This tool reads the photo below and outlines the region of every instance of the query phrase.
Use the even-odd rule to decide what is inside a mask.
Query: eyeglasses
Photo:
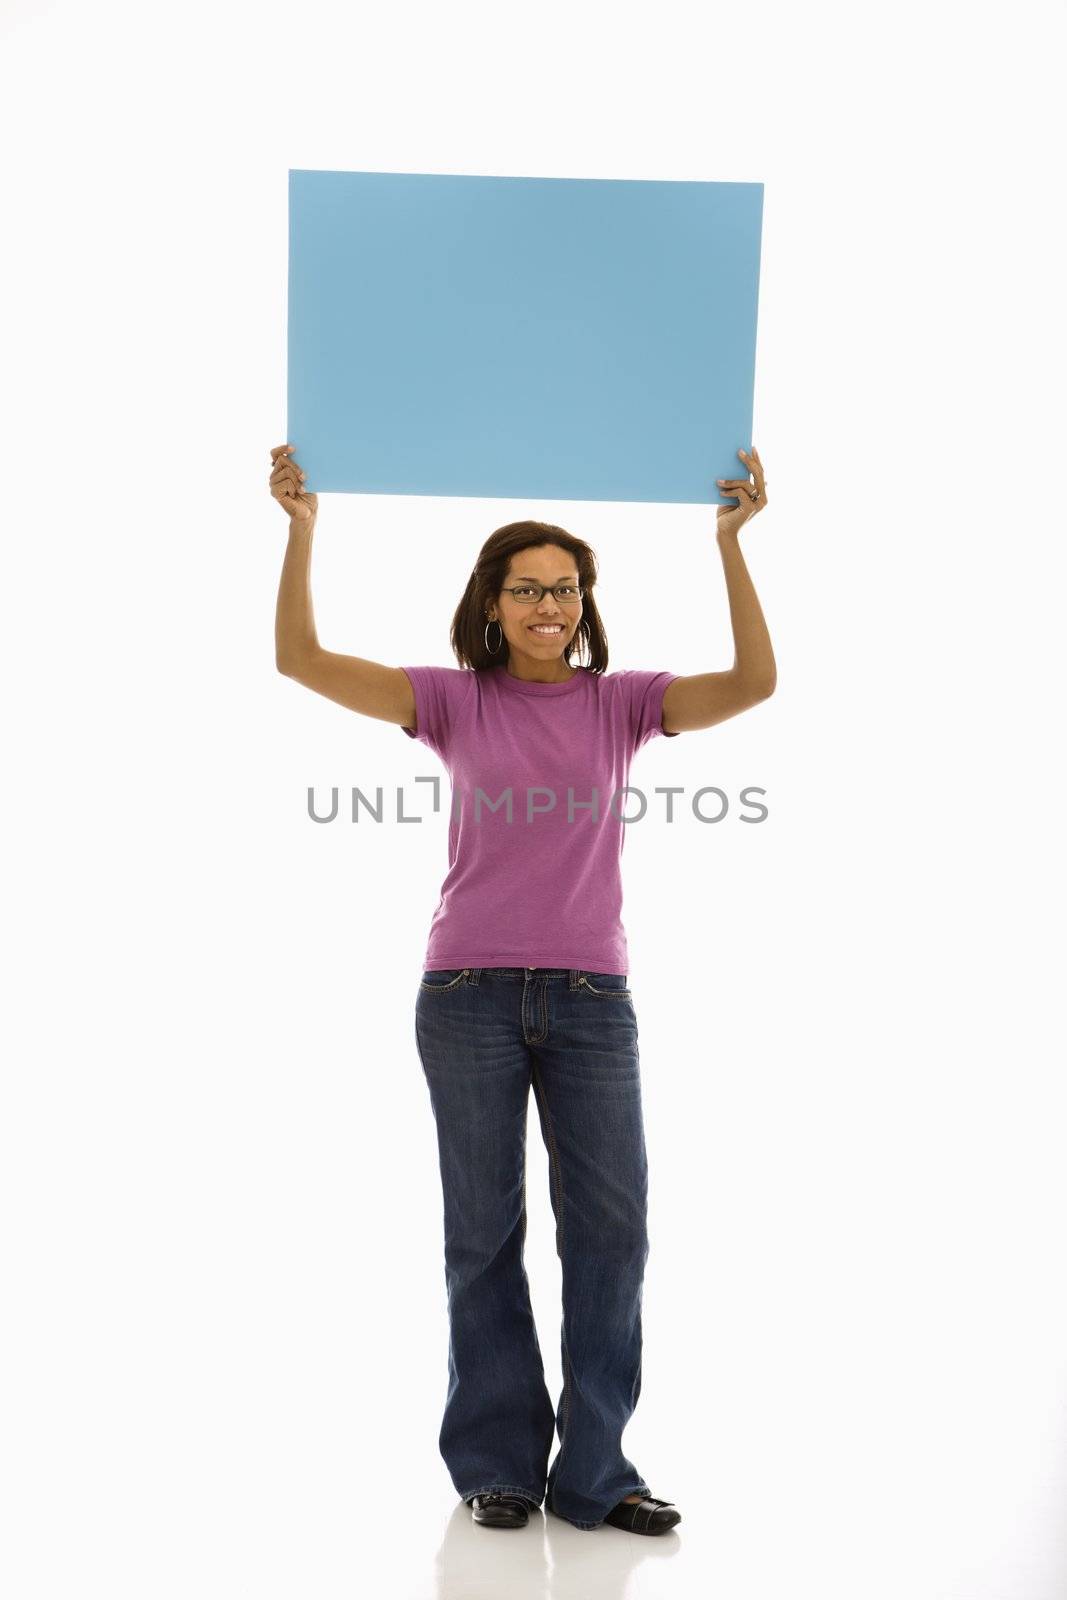
[[[512,594],[516,601],[523,604],[538,604],[548,590],[545,586],[529,583],[514,586],[501,591]],[[576,603],[582,599],[583,591],[579,586],[567,584],[553,585],[551,591],[557,601],[562,604]]]

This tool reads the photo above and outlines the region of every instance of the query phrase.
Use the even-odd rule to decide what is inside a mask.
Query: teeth
[[[536,631],[540,633],[558,632],[562,631],[562,625],[554,625],[536,626],[531,626],[531,631]]]

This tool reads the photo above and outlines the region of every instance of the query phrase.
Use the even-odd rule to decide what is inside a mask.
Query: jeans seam
[[[531,1062],[531,1070],[533,1083],[543,1110],[552,1168],[555,1174],[558,1200],[558,1253],[563,1263],[565,1199],[562,1176],[562,1169],[554,1127],[540,1072],[535,1062]],[[563,1341],[565,1357],[563,1375],[563,1394],[561,1402],[561,1452],[565,1446],[570,1404],[570,1358],[566,1340],[566,1329],[564,1316]]]
[[[621,989],[598,989],[590,983],[587,975],[583,974],[579,980],[579,986],[592,996],[599,998],[628,998],[633,1000],[633,990],[628,987]]]
[[[469,1503],[474,1497],[485,1494],[494,1493],[513,1494],[531,1501],[539,1507],[544,1497],[536,1494],[527,1487],[501,1483],[497,1482],[484,1485],[476,1489],[464,1492],[461,1498],[465,1503]]]
[[[428,984],[420,978],[420,992],[432,993],[436,992],[443,993],[450,992],[466,984],[470,974],[470,969],[463,969],[456,978],[445,984]]]

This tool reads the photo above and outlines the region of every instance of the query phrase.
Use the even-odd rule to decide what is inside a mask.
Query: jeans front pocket
[[[579,972],[578,982],[580,989],[597,998],[611,999],[624,998],[632,999],[632,992],[628,986],[628,974],[585,972]]]
[[[443,969],[431,971],[424,971],[420,983],[420,992],[437,993],[450,991],[464,984],[469,976],[471,969]]]

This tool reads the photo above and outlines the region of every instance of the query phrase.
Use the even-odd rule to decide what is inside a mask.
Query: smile
[[[563,624],[554,624],[552,625],[530,625],[530,631],[538,632],[542,634],[549,635],[563,631]]]

